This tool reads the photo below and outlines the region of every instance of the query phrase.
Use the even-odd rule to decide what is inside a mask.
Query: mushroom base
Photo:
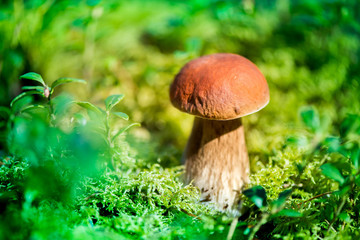
[[[201,202],[213,204],[218,210],[234,214],[238,214],[239,194],[245,184],[249,183],[249,173],[250,173],[248,156],[245,143],[244,128],[240,119],[225,121],[220,121],[195,118],[193,129],[185,150],[184,157],[186,169],[186,182],[191,182],[201,190]]]

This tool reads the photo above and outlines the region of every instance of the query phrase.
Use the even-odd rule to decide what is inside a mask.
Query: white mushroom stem
[[[192,132],[187,144],[184,155],[186,168],[186,179],[188,183],[192,182],[196,186],[200,188],[202,201],[212,203],[221,211],[236,212],[239,194],[245,184],[249,183],[249,163],[247,151],[245,143],[244,129],[240,118],[238,119],[225,121],[209,120],[195,117]]]

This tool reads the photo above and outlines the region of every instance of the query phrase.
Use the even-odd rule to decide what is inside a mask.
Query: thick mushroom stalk
[[[202,195],[202,202],[206,202],[213,203],[220,210],[230,212],[236,211],[236,207],[239,200],[239,194],[243,186],[249,182],[249,164],[247,151],[245,143],[244,129],[242,124],[241,119],[230,120],[226,121],[209,120],[196,117],[194,121],[192,132],[187,144],[184,154],[186,161],[186,178],[187,182],[193,182],[194,185],[200,188]]]

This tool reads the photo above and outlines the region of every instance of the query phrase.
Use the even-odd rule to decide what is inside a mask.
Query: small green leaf
[[[13,99],[10,104],[10,107],[12,107],[15,102],[22,98],[26,96],[37,94],[38,95],[44,96],[45,95],[41,92],[32,90],[33,91],[27,91],[20,94]]]
[[[314,108],[310,107],[309,107],[302,109],[300,114],[305,125],[313,132],[317,132],[320,128],[320,120],[319,116],[317,112]]]
[[[24,90],[35,90],[40,92],[44,92],[45,88],[46,87],[40,86],[25,86],[21,88]]]
[[[292,209],[283,209],[276,214],[274,215],[277,217],[283,216],[286,217],[302,217],[302,214]]]
[[[286,199],[285,200],[291,195],[292,191],[291,189],[288,189],[283,191],[279,194],[278,199],[278,200],[282,199],[282,200]]]
[[[286,144],[289,145],[295,145],[301,147],[303,147],[308,145],[308,139],[304,136],[291,136],[286,139]]]
[[[338,152],[340,150],[341,146],[341,142],[339,138],[337,137],[328,137],[324,140],[324,144],[327,148],[328,146],[328,151],[331,152]]]
[[[15,113],[19,112],[21,108],[27,105],[32,103],[33,101],[33,95],[28,95],[26,96],[25,96],[21,98],[15,102],[14,103],[11,108],[11,110],[14,114]]]
[[[35,105],[30,105],[26,106],[19,111],[22,112],[34,109],[45,109],[46,107],[42,105],[41,105],[33,104]]]
[[[130,117],[126,114],[122,112],[111,112],[118,117],[123,118],[121,119],[128,120],[129,118]]]
[[[274,201],[272,203],[273,206],[277,209],[281,208],[285,203],[288,197],[291,195],[292,191],[291,189],[289,189],[282,191],[278,196],[278,198]]]
[[[124,95],[122,94],[118,94],[120,95],[112,95],[106,98],[105,102],[106,106],[106,109],[109,111],[116,105],[124,98]]]
[[[243,231],[244,235],[248,235],[251,231],[250,227],[247,227],[244,231],[244,233]]]
[[[27,79],[36,81],[40,83],[44,86],[46,86],[46,85],[40,74],[34,73],[35,72],[30,72],[25,74],[21,76],[20,75],[20,79]]]
[[[335,166],[330,163],[328,163],[323,165],[319,168],[321,169],[323,174],[327,177],[340,183],[341,184],[343,184],[345,181],[344,177],[342,175],[339,170]]]
[[[101,114],[103,113],[98,107],[90,103],[91,102],[77,101],[79,102],[74,102],[77,104],[83,108],[84,108],[91,111],[96,113]]]
[[[351,220],[350,216],[345,212],[343,212],[339,214],[339,219],[341,219],[341,220],[346,222],[350,222]]]
[[[249,198],[258,208],[260,208],[267,205],[267,198],[265,189],[261,186],[257,186],[253,187],[244,191],[243,190],[243,194]]]
[[[360,147],[358,147],[351,151],[351,157],[350,157],[355,168],[355,169],[359,169],[360,167]]]
[[[57,79],[57,80],[53,82],[51,86],[53,92],[54,88],[55,88],[60,85],[68,83],[72,83],[76,82],[77,83],[81,83],[86,84],[87,82],[85,80],[73,78],[61,78]]]
[[[133,123],[121,129],[113,136],[112,141],[113,141],[119,136],[129,129],[130,128],[136,126],[141,126],[140,123]]]

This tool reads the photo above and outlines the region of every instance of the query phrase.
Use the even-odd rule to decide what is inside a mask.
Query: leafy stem
[[[108,144],[109,148],[109,152],[111,160],[111,163],[114,170],[117,171],[117,167],[114,159],[114,155],[112,150],[114,147],[114,142],[111,135],[110,122],[110,111],[106,111],[105,118],[105,125],[106,137]]]
[[[30,72],[20,76],[20,79],[25,79],[32,80],[41,84],[41,86],[25,86],[21,89],[26,90],[26,91],[22,93],[17,96],[11,101],[10,106],[12,107],[21,99],[27,96],[38,95],[43,96],[46,100],[46,105],[36,104],[28,105],[28,101],[23,105],[19,107],[19,112],[22,112],[26,110],[37,108],[44,108],[48,109],[48,121],[52,126],[55,119],[55,114],[53,101],[52,101],[55,88],[63,84],[75,82],[80,83],[86,84],[86,81],[80,79],[70,78],[60,78],[56,80],[52,83],[51,87],[46,84],[41,75],[33,72]]]
[[[111,149],[113,146],[113,140],[111,136],[110,123],[110,112],[108,111],[106,111],[105,120],[105,127],[107,140],[110,147]]]
[[[116,165],[114,155],[115,157],[115,143],[116,139],[132,126],[137,126],[141,125],[137,123],[133,123],[120,129],[114,134],[112,134],[113,128],[111,124],[111,120],[112,116],[118,117],[124,120],[128,120],[129,119],[128,115],[122,112],[117,112],[113,111],[114,107],[123,99],[124,95],[123,94],[113,95],[106,98],[105,103],[106,109],[104,110],[94,105],[89,102],[75,102],[80,106],[86,109],[90,112],[95,113],[96,116],[101,117],[104,127],[105,131],[101,131],[101,135],[105,140],[108,146],[108,151],[110,155],[110,161],[114,170],[119,171]]]

